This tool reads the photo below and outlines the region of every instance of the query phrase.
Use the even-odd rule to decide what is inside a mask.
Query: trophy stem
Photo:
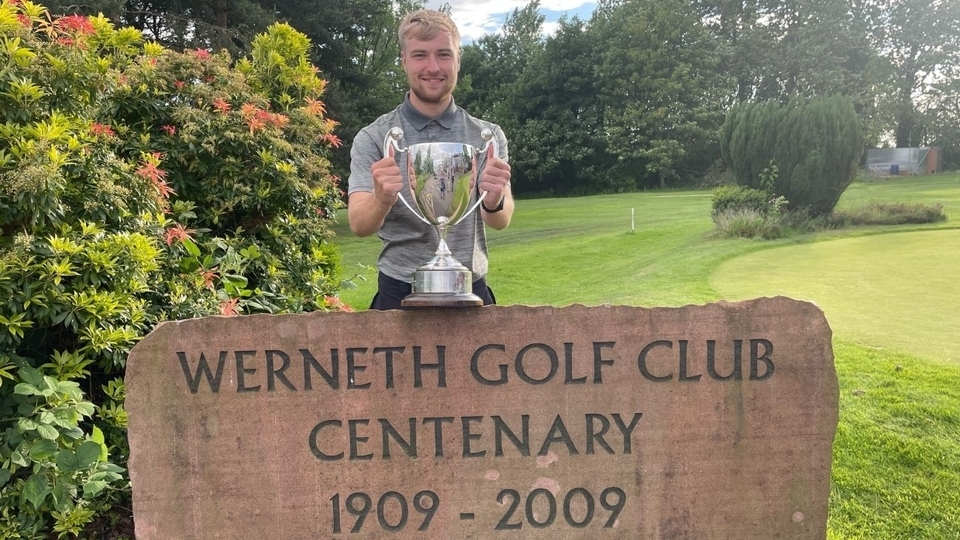
[[[454,258],[445,239],[450,223],[446,218],[440,218],[439,221],[435,226],[441,239],[435,252],[435,257],[426,263],[423,268],[442,269],[449,269],[466,270],[466,268]]]
[[[446,269],[467,270],[462,264],[454,258],[444,238],[443,239],[442,235],[434,257],[423,266],[422,269],[433,269],[437,270]]]
[[[444,237],[443,239],[442,235],[439,244],[435,253],[436,256],[440,258],[444,258],[452,256],[452,254],[448,247]]]

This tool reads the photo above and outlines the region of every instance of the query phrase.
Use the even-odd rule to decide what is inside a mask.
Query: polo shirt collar
[[[457,107],[452,97],[449,106],[442,114],[437,117],[433,118],[427,116],[418,111],[411,103],[408,92],[401,107],[401,111],[406,119],[416,130],[421,131],[432,121],[436,121],[441,126],[446,129],[452,129],[455,120]]]

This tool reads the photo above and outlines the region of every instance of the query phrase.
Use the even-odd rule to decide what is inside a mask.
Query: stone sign
[[[494,306],[472,309],[215,317],[162,324],[133,349],[127,366],[130,466],[137,540],[401,538],[458,539],[825,539],[832,445],[838,418],[838,390],[829,328],[821,311],[811,304],[780,297],[679,308]]]

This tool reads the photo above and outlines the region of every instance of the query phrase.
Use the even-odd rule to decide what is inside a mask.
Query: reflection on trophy
[[[388,133],[384,142],[384,153],[388,156],[391,145],[397,152],[406,152],[407,175],[413,207],[401,193],[399,197],[406,207],[425,223],[434,225],[440,237],[439,245],[433,258],[415,271],[412,284],[412,293],[401,302],[403,307],[458,307],[481,306],[483,300],[472,292],[472,272],[453,257],[446,242],[447,231],[473,213],[479,205],[486,192],[476,197],[474,187],[479,178],[477,164],[479,155],[492,146],[496,149],[496,142],[492,131],[486,128],[481,134],[485,144],[482,150],[468,144],[451,142],[414,144],[404,149],[399,148],[399,141],[403,136],[403,130],[395,126]]]

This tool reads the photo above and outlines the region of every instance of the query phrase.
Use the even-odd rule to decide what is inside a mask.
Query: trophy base
[[[483,300],[474,294],[432,293],[414,293],[402,299],[401,304],[403,307],[416,308],[427,308],[431,307],[446,308],[454,308],[475,307],[483,305]]]
[[[462,267],[458,268],[439,268],[421,267],[414,274],[414,279],[411,285],[413,292],[401,301],[401,307],[431,307],[454,308],[483,306],[483,300],[472,292],[472,272]]]

